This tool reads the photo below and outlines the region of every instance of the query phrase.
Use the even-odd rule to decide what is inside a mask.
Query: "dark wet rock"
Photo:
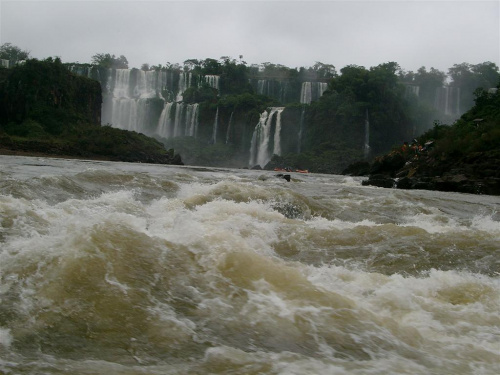
[[[377,158],[372,164],[369,171],[370,174],[386,174],[392,177],[394,177],[397,171],[405,166],[407,161],[401,153],[397,152],[393,152],[382,158]]]
[[[348,166],[342,173],[343,175],[356,176],[366,176],[370,173],[371,165],[366,161],[358,161]]]
[[[381,174],[378,174],[374,175],[370,175],[369,179],[367,180],[362,181],[362,185],[365,186],[374,186],[386,188],[391,188],[395,186],[395,180],[387,176]]]
[[[288,182],[290,182],[291,178],[290,174],[277,174],[276,177],[285,179]]]

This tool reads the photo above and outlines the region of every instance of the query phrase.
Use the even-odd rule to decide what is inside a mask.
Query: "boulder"
[[[369,185],[372,186],[382,187],[387,188],[391,188],[395,187],[395,180],[391,178],[381,174],[378,174],[374,175],[370,175],[369,179],[367,180],[362,181],[362,185],[365,186]]]
[[[371,164],[366,161],[358,161],[348,166],[342,173],[342,175],[357,176],[366,176],[369,174],[371,166],[369,165]]]

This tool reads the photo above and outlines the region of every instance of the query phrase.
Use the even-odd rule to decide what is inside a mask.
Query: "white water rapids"
[[[500,374],[500,197],[421,191],[404,191],[361,186],[361,179],[334,175],[293,174],[290,183],[268,171],[203,168],[7,156],[0,156],[0,374],[405,374]]]

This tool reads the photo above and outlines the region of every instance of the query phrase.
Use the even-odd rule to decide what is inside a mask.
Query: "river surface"
[[[276,177],[276,172],[8,156],[0,156],[0,374],[287,374],[500,374],[500,197],[426,191],[407,191],[361,186],[361,179],[342,176],[292,173],[291,182]]]

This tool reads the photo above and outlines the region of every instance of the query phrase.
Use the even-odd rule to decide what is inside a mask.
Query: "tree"
[[[221,73],[221,65],[217,60],[209,58],[206,59],[200,62],[203,68],[203,74],[210,75],[216,75]]]
[[[436,94],[436,89],[443,86],[447,75],[443,72],[431,67],[429,73],[423,65],[417,72],[414,76],[414,84],[419,86],[420,90],[419,95],[422,100],[429,105],[434,105]]]
[[[474,102],[474,91],[479,88],[486,89],[494,87],[499,83],[499,78],[498,67],[493,62],[485,62],[485,63],[474,65],[466,63],[456,64],[448,70],[452,81],[449,85],[460,88],[461,95],[460,102],[461,108],[471,108]]]
[[[22,50],[18,47],[9,43],[5,43],[0,46],[0,58],[3,59],[13,61],[20,61],[25,60],[29,58],[30,52],[25,50],[24,51]]]
[[[472,66],[472,71],[477,77],[478,87],[485,88],[493,88],[497,86],[500,82],[500,77],[499,70],[498,66],[494,63],[489,61],[483,63]]]
[[[318,79],[328,79],[333,78],[337,76],[337,73],[334,65],[321,63],[322,62],[316,62],[314,66],[313,65],[313,69],[316,73]]]
[[[195,68],[200,66],[200,61],[196,59],[187,59],[189,60],[185,60],[183,64],[184,64],[184,70],[187,71],[193,71]]]
[[[117,57],[108,53],[104,54],[105,53],[99,53],[92,56],[92,64],[107,68],[124,69],[128,69],[128,61],[126,57],[122,55]]]

